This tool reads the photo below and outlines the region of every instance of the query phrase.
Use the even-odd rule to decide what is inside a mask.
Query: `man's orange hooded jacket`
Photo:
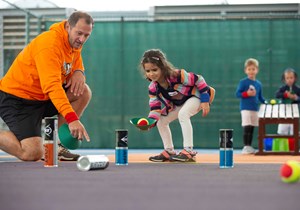
[[[0,81],[0,90],[18,97],[30,100],[46,101],[50,99],[60,114],[66,117],[66,115],[74,115],[75,113],[67,97],[62,85],[68,80],[75,70],[84,70],[81,54],[81,49],[72,49],[68,40],[68,34],[64,27],[66,21],[53,24],[48,31],[44,32],[31,41],[31,43],[24,48],[16,58],[7,73]]]

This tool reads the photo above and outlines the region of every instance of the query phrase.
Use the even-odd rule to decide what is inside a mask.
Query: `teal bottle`
[[[118,165],[128,165],[128,130],[124,129],[117,129],[116,132],[116,140],[115,157],[115,164]]]
[[[219,162],[219,167],[222,168],[232,168],[234,167],[233,154],[233,129],[220,129],[219,134],[220,135],[219,140],[220,146],[219,157],[220,155]]]

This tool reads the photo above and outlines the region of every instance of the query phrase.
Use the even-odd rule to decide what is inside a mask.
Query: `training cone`
[[[134,125],[139,129],[145,131],[147,130],[156,123],[156,120],[151,118],[137,117],[139,118],[132,118],[130,121],[130,123]]]
[[[79,148],[81,145],[82,141],[77,139],[78,138],[74,138],[71,134],[67,124],[63,124],[59,129],[58,133],[60,141],[62,144],[64,146],[69,149],[73,150]]]

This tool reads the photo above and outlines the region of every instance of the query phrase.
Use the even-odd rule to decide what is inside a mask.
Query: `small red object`
[[[289,165],[285,164],[281,167],[281,176],[285,178],[288,178],[292,175],[293,171],[293,170]]]
[[[143,118],[142,118],[136,123],[140,126],[142,126],[149,125],[149,123],[147,119]]]

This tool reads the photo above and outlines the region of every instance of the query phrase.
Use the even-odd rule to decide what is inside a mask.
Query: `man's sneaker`
[[[244,146],[242,150],[242,154],[254,154],[255,153],[255,149],[251,146]]]
[[[197,152],[194,151],[190,152],[185,151],[187,150],[183,150],[177,155],[175,155],[170,158],[175,161],[186,162],[196,162],[196,156]]]
[[[71,153],[71,152],[60,143],[58,145],[58,159],[62,161],[77,161],[80,156],[81,155]]]
[[[176,155],[176,153],[172,154],[165,150],[163,152],[158,155],[149,157],[149,160],[155,162],[160,162],[171,161],[171,157],[175,155]]]

